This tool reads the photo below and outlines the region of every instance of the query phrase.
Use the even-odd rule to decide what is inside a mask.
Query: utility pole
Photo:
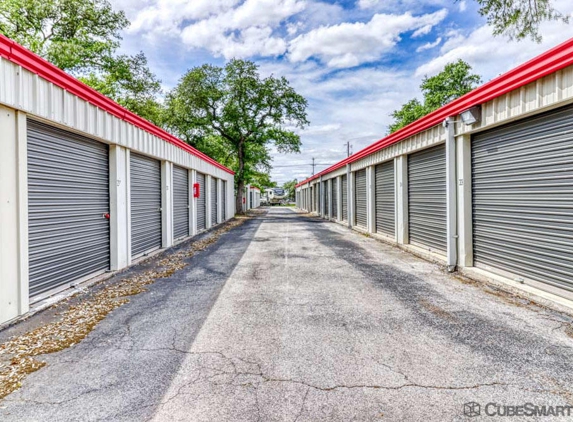
[[[347,147],[347,156],[348,158],[351,154],[350,150],[351,146],[349,141],[345,144]]]
[[[314,176],[315,172],[315,159],[313,156],[312,161],[312,176]]]

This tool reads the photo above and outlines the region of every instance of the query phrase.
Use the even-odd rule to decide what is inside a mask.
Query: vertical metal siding
[[[338,188],[337,190],[338,184],[338,180],[335,178],[331,180],[331,186],[332,208],[332,218],[338,220],[339,216],[338,215]]]
[[[324,210],[323,215],[328,218],[330,216],[329,211],[329,203],[330,199],[329,197],[328,182],[326,181],[324,182],[323,182],[324,200]]]
[[[573,106],[543,115],[529,118],[525,121],[498,128],[474,137],[472,144],[474,258],[476,265],[496,268],[515,275],[573,290]]]
[[[409,234],[410,242],[436,251],[445,253],[447,249],[446,184],[446,158],[444,145],[437,146],[408,155],[408,191],[409,199],[408,203],[409,215]]]
[[[227,216],[227,212],[226,208],[227,200],[226,202],[227,196],[227,183],[226,181],[222,181],[222,220],[226,222]]]
[[[131,243],[132,257],[136,256],[157,248],[160,248],[162,243],[161,180],[161,162],[152,158],[133,153],[130,153],[130,160],[131,211]]]
[[[43,124],[28,120],[27,142],[28,146],[29,273],[30,295],[35,296],[100,271],[110,268],[110,225],[104,214],[109,213],[109,157],[107,145]]]
[[[175,240],[189,236],[189,171],[186,169],[175,165],[173,168],[173,214],[174,236]]]
[[[319,185],[315,183],[314,188],[315,195],[314,200],[314,211],[317,212],[319,211],[319,197],[320,199],[319,192]]]
[[[217,179],[213,177],[211,177],[211,225],[214,226],[218,223],[218,214],[217,210],[218,200],[218,186]]]
[[[367,228],[367,192],[366,173],[366,169],[355,172],[355,207],[356,211],[355,215],[355,224],[363,228]]]
[[[195,182],[199,184],[199,196],[197,199],[197,231],[202,231],[206,229],[206,202],[205,175],[201,173],[197,172],[196,174],[197,182]]]
[[[342,220],[344,221],[348,221],[348,187],[347,176],[343,175],[341,179],[342,189]]]
[[[376,232],[382,233],[395,237],[395,190],[394,161],[392,160],[375,166],[375,186]]]

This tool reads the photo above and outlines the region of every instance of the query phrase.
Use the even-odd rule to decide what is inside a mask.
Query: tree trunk
[[[240,142],[238,149],[238,157],[239,165],[238,170],[235,176],[237,180],[237,185],[236,208],[236,214],[243,214],[243,197],[245,185],[244,176],[244,157],[243,142]]]

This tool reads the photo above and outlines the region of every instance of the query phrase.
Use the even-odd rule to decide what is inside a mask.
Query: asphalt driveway
[[[22,388],[0,402],[0,421],[329,421],[436,421],[465,420],[464,403],[479,403],[481,415],[470,420],[491,420],[484,412],[489,402],[488,412],[508,412],[504,405],[573,406],[573,341],[570,317],[511,296],[451,277],[433,264],[329,222],[281,208],[272,208],[269,212],[223,235],[218,242],[193,257],[190,266],[157,283],[108,316],[86,339],[72,348],[44,357],[49,365],[27,377]],[[570,417],[515,417],[508,420],[573,420],[573,409]]]

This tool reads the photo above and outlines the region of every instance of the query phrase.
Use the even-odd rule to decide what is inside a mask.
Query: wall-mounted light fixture
[[[472,125],[480,121],[481,119],[481,106],[477,106],[471,107],[471,108],[461,113],[461,118],[463,123],[467,125]]]

